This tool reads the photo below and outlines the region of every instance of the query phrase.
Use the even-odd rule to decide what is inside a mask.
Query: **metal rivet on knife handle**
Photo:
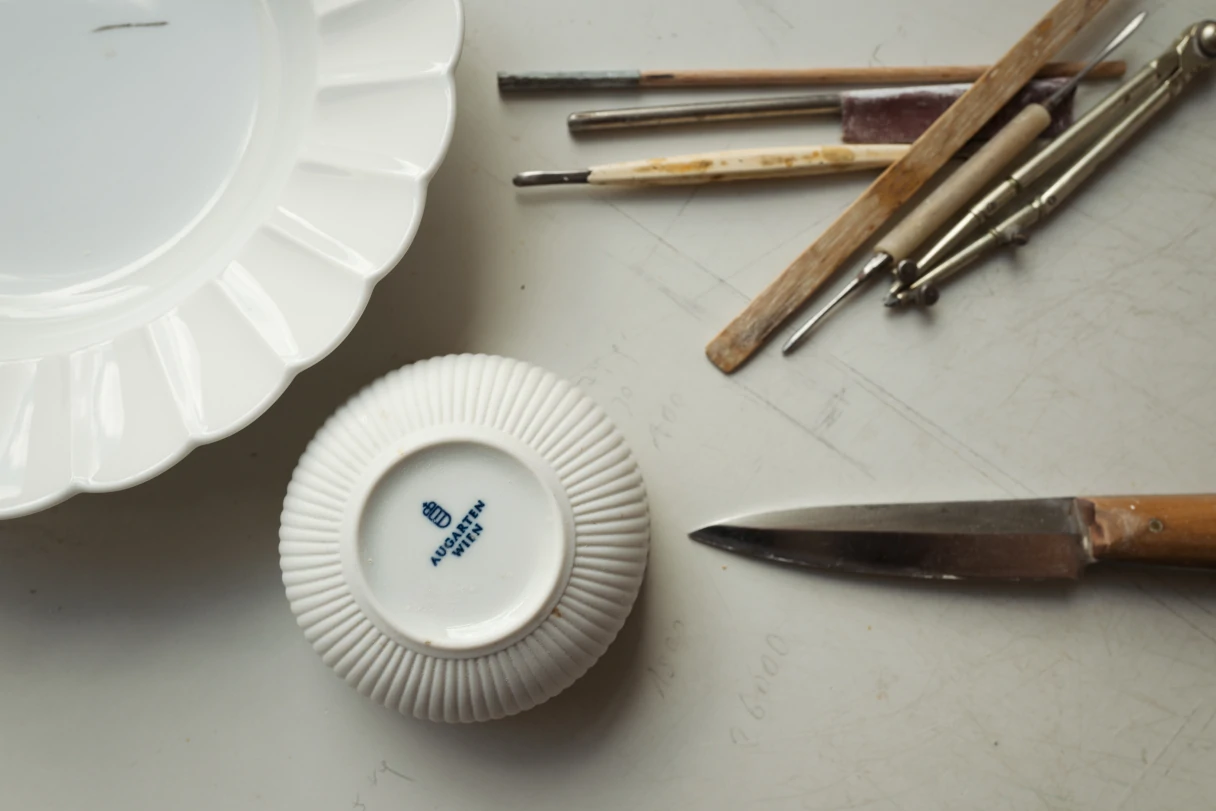
[[[1089,538],[1094,558],[1103,561],[1182,566],[1216,566],[1216,495],[1162,495],[1158,496],[1119,496],[1078,499],[1085,507],[1081,513],[1087,517]]]
[[[1004,105],[1054,53],[1060,49],[1104,7],[1108,0],[1060,0],[1045,17],[912,145],[908,155],[885,171],[830,227],[707,346],[707,356],[722,372],[734,372],[766,342],[767,338],[827,282],[844,261],[850,257]]]

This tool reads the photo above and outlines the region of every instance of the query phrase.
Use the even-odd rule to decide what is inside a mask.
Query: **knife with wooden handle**
[[[808,508],[753,515],[708,526],[690,533],[692,540],[750,557],[837,572],[933,579],[1043,580],[1077,579],[1088,565],[1105,562],[1216,569],[1216,494],[1056,498],[1008,501],[923,503]]]

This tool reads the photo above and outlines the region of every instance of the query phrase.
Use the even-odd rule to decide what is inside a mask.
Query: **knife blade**
[[[689,534],[694,541],[746,556],[829,571],[926,579],[1075,580],[1093,562],[1108,561],[1216,568],[1216,495],[1170,495],[865,505],[815,507],[757,514],[707,526]]]

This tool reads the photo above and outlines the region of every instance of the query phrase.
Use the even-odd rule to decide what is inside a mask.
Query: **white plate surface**
[[[0,104],[6,123],[0,130],[0,518],[32,512],[78,492],[120,489],[162,472],[198,444],[231,434],[268,408],[296,373],[334,349],[360,315],[373,285],[404,254],[420,220],[427,183],[448,147],[454,116],[452,72],[461,44],[462,16],[456,0],[14,0],[0,6]]]

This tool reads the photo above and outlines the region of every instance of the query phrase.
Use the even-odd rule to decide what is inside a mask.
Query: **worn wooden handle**
[[[1024,109],[937,188],[893,229],[877,243],[876,250],[887,253],[897,261],[908,258],[919,245],[976,195],[1009,163],[1038,137],[1051,123],[1051,113],[1041,104],[1031,104]]]
[[[1189,566],[1216,567],[1216,495],[1123,496],[1080,498],[1077,502],[1086,523],[1094,557],[1098,560]]]
[[[640,84],[645,87],[704,87],[826,85],[915,83],[950,83],[974,81],[989,68],[985,65],[952,65],[948,66],[884,66],[784,69],[731,69],[725,70],[703,69],[665,71],[657,70],[641,71]],[[1084,68],[1085,62],[1056,62],[1044,65],[1036,75],[1040,78],[1072,76]],[[1090,79],[1120,78],[1126,70],[1126,63],[1121,61],[1101,62],[1088,74]]]
[[[618,185],[677,185],[739,180],[828,174],[876,169],[886,167],[907,153],[908,145],[836,145],[741,149],[620,163],[591,167],[588,183]]]
[[[1061,0],[1030,31],[915,141],[908,153],[871,184],[791,265],[747,306],[706,348],[707,357],[723,372],[734,372],[764,344],[765,340],[825,284],[845,260],[859,250],[894,212],[917,192],[1033,75],[1106,5],[1107,0]]]

